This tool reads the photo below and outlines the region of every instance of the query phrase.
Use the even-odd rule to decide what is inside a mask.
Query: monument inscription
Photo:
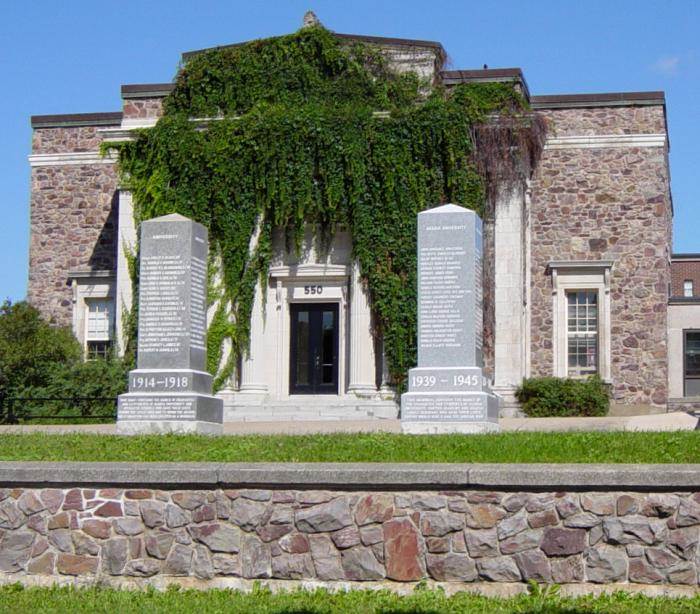
[[[222,401],[212,396],[212,377],[205,371],[206,357],[206,282],[208,242],[207,228],[180,215],[174,214],[143,222],[141,226],[137,368],[129,373],[129,393],[119,396],[118,431],[123,433],[184,431],[220,433],[223,413]]]
[[[450,203],[418,214],[418,366],[409,371],[408,390],[401,398],[402,431],[407,432],[475,432],[498,429],[498,397],[491,392],[483,372],[482,223],[474,212]]]

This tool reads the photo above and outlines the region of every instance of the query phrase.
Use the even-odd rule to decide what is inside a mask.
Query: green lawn
[[[442,591],[418,590],[407,596],[398,596],[387,591],[357,591],[330,593],[324,590],[309,592],[272,593],[261,588],[249,593],[221,590],[198,591],[170,589],[162,593],[151,590],[141,592],[94,588],[77,590],[68,588],[23,588],[17,584],[0,588],[0,612],[61,612],[110,613],[121,612],[176,613],[181,612],[295,614],[307,613],[400,614],[476,613],[491,614],[518,613],[522,614],[551,613],[671,614],[698,612],[700,608],[700,595],[693,598],[652,598],[622,593],[598,597],[563,598],[556,595],[556,589],[549,594],[536,589],[533,594],[506,599],[487,598],[464,592],[447,598]]]
[[[185,435],[162,435],[129,437],[91,434],[72,434],[60,435],[43,433],[0,435],[0,460],[101,461],[290,462],[488,462],[528,463],[539,462],[566,463],[700,463],[700,430],[669,433],[511,433],[488,435],[469,435],[411,436],[383,433],[361,434],[326,434],[287,436],[279,435],[259,435],[212,437]]]

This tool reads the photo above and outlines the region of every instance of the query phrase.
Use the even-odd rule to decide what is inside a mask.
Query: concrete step
[[[324,420],[351,420],[394,419],[398,418],[398,407],[395,403],[376,401],[365,402],[325,403],[313,402],[301,405],[297,402],[267,402],[260,405],[239,405],[233,404],[224,406],[224,422],[243,421],[259,421],[269,422],[273,421]]]
[[[495,386],[491,389],[502,398],[499,411],[499,418],[520,418],[524,417],[524,413],[522,411],[519,403],[515,397],[515,387]]]

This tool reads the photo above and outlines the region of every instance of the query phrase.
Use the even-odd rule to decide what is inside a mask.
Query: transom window
[[[693,297],[694,292],[693,281],[691,280],[685,280],[683,283],[683,296],[686,297]]]
[[[598,337],[598,292],[593,290],[566,291],[567,305],[567,365],[569,377],[580,377],[594,374],[598,372],[598,350],[599,346]]]

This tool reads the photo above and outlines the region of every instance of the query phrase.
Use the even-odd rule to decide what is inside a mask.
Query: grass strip
[[[187,435],[123,436],[91,434],[51,434],[41,433],[0,435],[0,460],[33,461],[254,462],[429,462],[522,463],[700,463],[700,430],[667,433],[589,432],[563,433],[517,432],[477,435],[410,436],[390,433],[287,435],[249,435],[214,437]]]
[[[194,591],[171,588],[163,592],[152,590],[132,591],[97,588],[78,589],[66,587],[38,588],[25,588],[18,584],[0,587],[0,612],[58,612],[85,613],[144,612],[153,613],[206,612],[210,614],[221,612],[280,614],[335,614],[341,612],[369,614],[400,614],[485,613],[494,614],[517,613],[568,613],[644,614],[651,613],[676,614],[700,611],[700,595],[690,598],[649,597],[618,592],[607,595],[570,598],[560,597],[556,587],[536,588],[530,594],[509,598],[489,598],[466,592],[458,593],[448,597],[443,591],[419,589],[406,596],[400,596],[386,590],[376,591],[357,590],[333,593],[323,590],[273,593],[263,588],[258,588],[249,593],[227,590]]]

